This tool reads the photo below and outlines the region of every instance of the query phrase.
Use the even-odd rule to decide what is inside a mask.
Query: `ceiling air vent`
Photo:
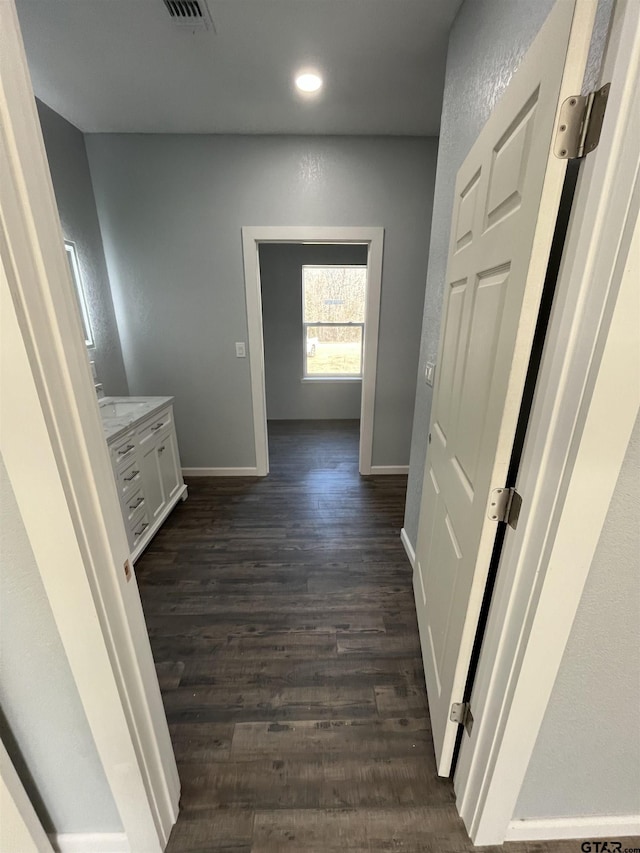
[[[212,18],[204,0],[163,0],[165,6],[168,11],[173,23],[182,26],[193,28],[214,29]]]

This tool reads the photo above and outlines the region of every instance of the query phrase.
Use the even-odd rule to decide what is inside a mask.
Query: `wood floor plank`
[[[177,598],[174,590],[166,585],[146,588],[145,599],[150,615],[149,620],[155,621],[156,617],[177,616],[224,615],[228,617],[235,617],[250,612],[255,615],[262,613],[274,614],[286,611],[290,614],[313,614],[321,612],[342,612],[353,616],[357,613],[378,613],[382,619],[391,605],[400,612],[406,612],[406,608],[413,603],[409,590],[396,584],[382,587],[374,582],[369,585],[368,591],[331,590],[316,594],[307,592],[306,581],[286,594],[282,594],[282,582],[272,591],[265,590],[262,584],[258,596],[255,589],[247,590],[247,580],[237,581],[233,590],[229,585],[202,585],[192,588],[184,587]],[[296,598],[292,601],[294,591]]]
[[[203,639],[214,639],[249,636],[274,636],[293,633],[330,633],[338,630],[358,634],[385,633],[384,615],[380,609],[371,609],[367,612],[356,611],[352,612],[340,609],[330,610],[305,610],[297,607],[281,612],[251,611],[248,605],[244,611],[228,614],[157,615],[147,617],[147,626],[150,636]]]
[[[270,657],[237,659],[229,657],[193,658],[186,662],[180,682],[181,686],[200,685],[217,685],[224,686],[230,683],[239,686],[261,686],[276,687],[289,686],[308,687],[317,686],[370,687],[372,683],[379,685],[413,685],[422,686],[422,664],[420,658],[354,658],[344,655],[325,658],[301,659],[293,658],[282,659]]]
[[[225,723],[210,723],[172,723],[169,727],[176,758],[180,766],[186,763],[221,761],[229,756],[235,727],[233,722]]]
[[[190,658],[212,657],[218,660],[239,659],[276,659],[329,657],[336,654],[336,632],[305,632],[297,633],[290,632],[277,635],[261,636],[249,635],[224,638],[220,636],[212,638],[194,637],[153,637],[152,648],[155,661],[180,660],[186,661]]]
[[[231,810],[210,809],[201,811],[194,819],[189,813],[182,813],[172,832],[166,853],[250,853],[253,841],[254,813],[253,809],[239,809]]]
[[[419,755],[427,767],[431,766],[431,756],[433,749],[429,719],[407,718],[382,720],[374,718],[321,721],[294,721],[286,723],[251,722],[236,724],[231,745],[231,756],[236,761],[261,757],[335,756],[356,757],[370,758],[412,756]]]
[[[337,634],[337,650],[339,655],[366,656],[377,656],[381,655],[401,657],[414,656],[420,654],[419,637],[408,634],[393,635],[388,632],[382,635],[356,635],[345,631]]]
[[[400,712],[409,717],[424,718],[428,713],[428,706],[424,685],[407,684],[376,686],[374,689],[378,714],[383,718],[389,717],[396,718]]]
[[[460,853],[466,849],[463,832],[458,829],[455,808],[429,806],[386,808],[362,807],[355,809],[301,809],[256,811],[252,853],[274,853],[278,851],[328,851],[349,850],[386,851],[395,849],[405,851],[442,851],[443,847],[433,847],[431,839],[454,836]]]
[[[325,687],[247,688],[188,686],[165,693],[164,704],[169,722],[235,722],[269,720],[338,719],[344,717],[373,717],[377,714],[374,691],[369,687],[365,688],[343,687],[339,688]]]
[[[213,800],[219,808],[252,808],[259,802],[262,809],[332,808],[347,807],[389,807],[422,805],[428,790],[430,803],[453,804],[454,798],[450,784],[433,777],[424,756],[366,757],[361,754],[355,758],[335,755],[330,758],[319,755],[223,762],[183,764],[184,779],[181,803],[183,808],[189,811],[208,806]]]

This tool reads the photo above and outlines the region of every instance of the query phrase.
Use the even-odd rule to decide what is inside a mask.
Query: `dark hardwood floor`
[[[182,782],[181,812],[168,846],[169,853],[249,853],[367,851],[426,851],[456,853],[473,850],[455,808],[451,783],[436,776],[409,565],[399,539],[403,517],[406,477],[358,477],[358,423],[343,422],[276,422],[269,425],[271,472],[267,478],[191,478],[188,501],[178,506],[135,567]],[[577,851],[576,842],[506,844],[502,851]]]

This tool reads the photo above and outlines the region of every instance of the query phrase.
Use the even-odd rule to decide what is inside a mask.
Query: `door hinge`
[[[561,106],[554,147],[554,154],[561,159],[575,159],[584,157],[596,148],[599,142],[602,127],[611,83],[607,83],[597,91],[593,91],[586,95],[575,95],[566,99]]]
[[[522,498],[515,488],[511,488],[504,487],[492,490],[490,497],[488,513],[489,520],[505,522],[515,530],[517,526],[522,504]]]
[[[450,716],[450,720],[453,722],[463,726],[470,737],[473,725],[473,716],[470,707],[470,703],[466,703],[453,703],[451,707]]]

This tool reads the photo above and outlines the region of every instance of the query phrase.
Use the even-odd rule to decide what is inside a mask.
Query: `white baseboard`
[[[409,465],[402,465],[400,466],[371,466],[370,475],[404,475],[409,473]]]
[[[196,467],[194,468],[182,468],[182,472],[183,476],[190,476],[195,477],[199,476],[208,477],[253,477],[258,476],[257,467],[234,467],[214,468]]]
[[[60,853],[132,853],[125,833],[64,833],[66,834],[50,835],[49,837],[54,849]]]
[[[519,820],[511,821],[508,826],[505,841],[513,841],[557,840],[564,839],[632,837],[640,837],[640,815],[628,815],[624,816],[604,816]]]
[[[406,553],[410,563],[413,569],[415,569],[415,551],[410,541],[407,533],[404,527],[401,530],[400,537]]]

